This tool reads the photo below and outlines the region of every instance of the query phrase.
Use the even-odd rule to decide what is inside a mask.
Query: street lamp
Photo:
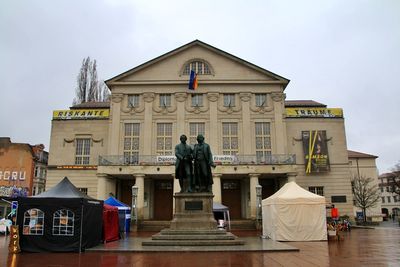
[[[139,190],[138,186],[134,185],[133,187],[132,185],[132,200],[131,215],[132,219],[135,221],[136,227],[138,222],[137,209],[137,202],[138,188]]]
[[[262,186],[258,184],[258,185],[255,186],[256,192],[256,214],[257,228],[261,226],[262,218],[262,209],[261,205],[262,201]]]

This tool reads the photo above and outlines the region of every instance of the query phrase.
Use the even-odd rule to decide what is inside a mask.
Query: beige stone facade
[[[256,185],[262,185],[262,198],[270,196],[289,180],[294,180],[304,188],[323,194],[330,204],[334,199],[341,215],[353,213],[349,166],[343,116],[332,115],[325,105],[312,101],[286,101],[285,89],[289,80],[209,45],[196,40],[119,75],[106,82],[112,92],[108,117],[87,116],[82,109],[102,110],[109,107],[89,103],[74,107],[70,111],[81,109],[81,113],[64,118],[53,116],[47,189],[51,188],[66,175],[77,187],[86,189],[90,196],[103,200],[111,193],[129,205],[131,200],[131,188],[134,184],[139,188],[137,201],[138,217],[142,220],[167,220],[172,218],[173,206],[173,193],[181,190],[174,176],[174,146],[178,143],[180,134],[186,134],[192,145],[197,134],[202,133],[212,150],[217,166],[213,171],[213,187],[214,201],[229,206],[232,219],[255,219],[257,214],[256,201]],[[327,169],[313,169],[310,162],[310,171],[306,173],[304,138],[308,133],[312,136],[324,137],[323,141],[327,157],[321,156],[320,162],[328,162]],[[188,90],[189,73],[192,69],[196,70],[199,84],[196,90]],[[298,116],[288,114],[288,107],[294,112],[300,112]]]

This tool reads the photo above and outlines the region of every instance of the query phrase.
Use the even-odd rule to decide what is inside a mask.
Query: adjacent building
[[[110,103],[86,103],[74,106],[67,110],[56,110],[53,114],[47,187],[52,188],[66,175],[80,189],[95,198],[104,199],[111,193],[126,204],[132,204],[132,185],[138,186],[137,203],[139,221],[171,220],[173,213],[173,194],[180,191],[179,184],[174,176],[175,170],[174,146],[179,143],[180,134],[187,134],[189,144],[195,144],[197,134],[203,134],[212,151],[217,166],[213,171],[213,185],[214,201],[228,206],[233,220],[254,220],[257,215],[257,197],[267,198],[287,182],[294,180],[303,188],[326,197],[328,204],[335,204],[341,215],[353,215],[353,203],[350,179],[351,175],[346,140],[343,111],[312,100],[286,100],[285,89],[289,83],[288,79],[200,41],[196,40],[105,81],[112,93]],[[191,71],[197,73],[198,87],[193,90],[187,89]]]
[[[44,145],[32,145],[24,143],[13,143],[9,137],[0,137],[0,198],[8,198],[18,196],[28,196],[40,193],[44,191],[46,182],[48,154],[44,149]],[[4,201],[0,201],[0,218],[6,216],[10,210],[10,206]]]
[[[348,150],[349,164],[351,172],[352,177],[360,177],[371,178],[372,180],[371,186],[379,186],[378,174],[378,170],[376,164],[376,159],[379,157],[377,156],[355,151]],[[382,221],[382,213],[381,200],[375,205],[377,206],[367,209],[366,214],[368,220],[371,221],[378,222]],[[362,212],[361,208],[354,207],[355,214]]]
[[[400,216],[400,196],[395,193],[393,193],[392,189],[393,177],[398,177],[400,174],[397,170],[397,172],[385,173],[379,175],[379,185],[381,194],[381,198],[382,214],[384,214],[386,220],[390,215]]]

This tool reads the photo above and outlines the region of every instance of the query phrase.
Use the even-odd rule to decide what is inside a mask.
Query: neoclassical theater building
[[[264,199],[271,195],[288,181],[295,181],[304,188],[318,194],[325,196],[328,204],[334,204],[342,215],[353,213],[349,163],[343,114],[341,108],[331,108],[312,100],[286,100],[285,89],[289,83],[288,79],[203,42],[196,40],[105,81],[112,93],[110,102],[100,103],[86,103],[74,106],[67,110],[53,111],[47,184],[47,188],[51,188],[66,176],[79,188],[93,198],[104,199],[112,194],[130,206],[132,199],[132,186],[138,186],[137,202],[138,218],[142,221],[166,221],[172,218],[174,205],[173,194],[180,191],[178,180],[174,178],[175,168],[174,148],[182,134],[187,135],[189,144],[195,144],[197,134],[203,134],[212,151],[217,166],[213,171],[213,188],[214,200],[229,207],[232,220],[255,220],[257,213],[257,192]],[[187,89],[191,69],[197,73],[198,87],[194,90]]]

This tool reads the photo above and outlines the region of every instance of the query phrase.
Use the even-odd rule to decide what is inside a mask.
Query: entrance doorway
[[[265,199],[269,197],[275,193],[276,191],[276,186],[275,179],[259,179],[259,183],[262,187],[262,199]]]
[[[242,217],[241,202],[242,204],[241,189],[241,181],[239,180],[222,180],[222,188],[221,190],[222,204],[228,207],[229,208],[230,216],[231,219],[241,219]]]
[[[154,180],[154,220],[171,220],[173,215],[173,180]]]
[[[132,203],[132,187],[135,183],[135,180],[131,179],[133,180],[121,180],[121,184],[120,189],[121,187],[120,201],[126,204],[130,207],[131,207]]]

